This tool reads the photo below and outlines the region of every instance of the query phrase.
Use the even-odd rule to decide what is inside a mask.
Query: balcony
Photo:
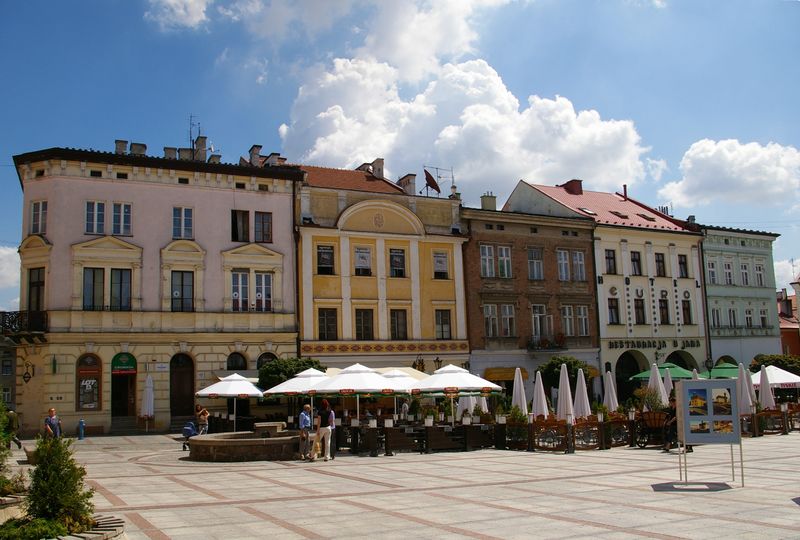
[[[0,312],[0,327],[4,336],[18,343],[25,341],[32,343],[46,341],[43,334],[48,331],[48,314],[44,311],[15,311],[11,312]]]

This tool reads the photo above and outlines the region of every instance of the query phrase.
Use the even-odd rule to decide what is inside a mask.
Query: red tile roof
[[[665,215],[637,201],[618,193],[612,193],[588,191],[583,190],[580,194],[569,193],[563,186],[548,186],[527,184],[581,215],[591,217],[599,224],[681,232],[690,232]]]
[[[349,170],[303,165],[298,166],[307,173],[307,182],[310,186],[335,189],[339,189],[391,194],[403,194],[405,190],[390,181],[382,178],[375,177],[372,173],[360,170]]]

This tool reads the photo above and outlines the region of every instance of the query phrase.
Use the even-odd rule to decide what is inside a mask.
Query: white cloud
[[[423,91],[407,99],[400,98],[397,89],[401,77],[393,66],[370,59],[336,59],[330,70],[314,72],[299,91],[291,113],[291,124],[280,129],[288,157],[294,160],[349,168],[380,156],[387,158],[387,167],[395,176],[420,170],[423,163],[456,167],[456,179],[462,193],[475,199],[490,183],[498,194],[507,194],[519,178],[553,185],[574,177],[584,178],[589,189],[620,189],[623,183],[633,184],[644,177],[644,166],[640,158],[646,151],[631,121],[603,120],[597,111],[576,111],[570,101],[562,96],[551,99],[531,95],[523,108],[496,72],[483,59],[444,65]]]
[[[185,28],[196,28],[208,20],[206,14],[206,10],[214,0],[149,0],[150,9],[145,12],[144,17],[158,24],[162,30]]]
[[[249,72],[253,72],[255,75],[255,82],[260,85],[262,85],[266,83],[268,76],[268,60],[263,58],[254,58],[249,60],[244,64],[243,68]]]
[[[788,293],[793,293],[793,289],[790,284],[797,281],[800,268],[800,257],[795,259],[794,267],[790,259],[784,260],[778,260],[774,261],[774,267],[776,283],[776,287],[778,290],[786,288]]]
[[[4,288],[19,287],[19,282],[20,262],[18,253],[16,248],[0,246],[0,289]]]
[[[662,159],[656,159],[646,158],[645,162],[646,162],[647,171],[650,177],[656,182],[660,182],[661,179],[664,173],[668,170],[668,166],[666,161]]]
[[[679,206],[692,207],[721,201],[739,203],[774,205],[797,202],[800,189],[800,151],[793,147],[770,142],[766,146],[753,142],[744,144],[734,139],[718,141],[703,139],[692,144],[681,160],[680,167],[683,178],[679,181],[668,183],[659,191],[659,195]]]

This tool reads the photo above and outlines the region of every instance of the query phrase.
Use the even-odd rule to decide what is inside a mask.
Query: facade
[[[535,371],[555,355],[569,355],[584,361],[595,368],[593,374],[599,373],[597,319],[592,235],[595,223],[588,217],[555,217],[495,210],[495,196],[483,195],[481,209],[462,208],[462,218],[469,232],[469,241],[464,248],[464,270],[466,285],[471,368],[474,373],[501,384],[505,383],[510,392],[516,366],[522,368],[526,395],[532,395]]]
[[[296,356],[295,271],[292,204],[295,184],[303,179],[301,170],[287,166],[256,167],[263,159],[253,147],[250,158],[237,165],[219,163],[219,155],[206,156],[205,137],[199,137],[189,149],[166,148],[164,157],[146,156],[146,145],[117,140],[114,153],[56,148],[15,156],[14,160],[24,195],[23,237],[19,250],[21,261],[20,318],[3,330],[17,343],[17,404],[23,431],[37,431],[49,407],[56,407],[69,433],[82,417],[91,430],[129,429],[139,413],[146,377],[153,377],[156,415],[149,425],[162,430],[193,415],[194,392],[228,371],[252,369],[275,356]]]
[[[772,254],[772,244],[779,235],[771,233],[699,225],[703,235],[703,263],[705,271],[706,307],[710,341],[710,356],[714,363],[723,361],[734,364],[743,363],[747,366],[757,354],[781,354],[780,327],[775,300],[776,287]]]
[[[315,358],[328,367],[344,367],[356,361],[374,367],[423,365],[429,373],[438,365],[463,364],[469,360],[462,258],[462,245],[466,240],[459,222],[460,201],[454,193],[450,199],[415,196],[414,175],[406,175],[395,184],[383,178],[383,159],[377,159],[354,170],[344,170],[302,166],[307,178],[300,189],[298,216],[299,238],[300,354]]]
[[[781,353],[788,355],[800,355],[800,323],[798,323],[797,302],[797,289],[800,288],[800,283],[794,283],[795,289],[795,295],[788,295],[786,289],[777,292],[777,304],[778,318],[780,327],[781,345]]]
[[[627,398],[638,384],[628,381],[631,376],[647,369],[653,363],[672,362],[688,369],[702,369],[707,357],[707,347],[700,253],[702,235],[689,230],[678,221],[628,197],[627,192],[620,194],[584,191],[581,180],[572,180],[560,186],[534,186],[521,181],[514,190],[505,206],[504,210],[562,217],[592,217],[596,225],[593,244],[596,269],[596,289],[602,371],[610,370],[614,373],[620,398]]]

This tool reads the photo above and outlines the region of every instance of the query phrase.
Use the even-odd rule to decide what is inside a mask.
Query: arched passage
[[[666,358],[666,362],[669,362],[688,370],[696,369],[700,370],[700,368],[693,356],[688,352],[680,350],[675,350]]]
[[[179,416],[190,416],[194,414],[194,366],[192,358],[185,354],[179,353],[172,357],[170,364],[170,409],[172,417]]]
[[[628,380],[633,376],[647,369],[647,361],[643,354],[639,351],[631,350],[620,355],[616,362],[615,375],[618,397],[620,403],[633,396],[633,392],[641,383]]]

